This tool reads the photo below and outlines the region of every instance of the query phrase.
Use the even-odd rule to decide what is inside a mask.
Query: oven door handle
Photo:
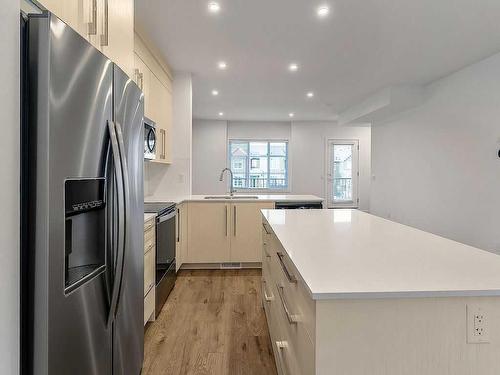
[[[162,223],[173,218],[175,218],[176,214],[175,209],[174,211],[166,215],[160,216],[158,219],[158,223]]]

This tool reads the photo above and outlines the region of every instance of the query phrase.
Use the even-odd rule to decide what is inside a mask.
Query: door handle
[[[279,260],[282,268],[290,283],[297,283],[297,279],[295,275],[289,271],[284,262],[283,257],[284,259],[284,255],[282,252],[278,251],[277,254]]]
[[[97,0],[90,0],[91,7],[90,12],[90,21],[87,25],[87,31],[88,35],[96,35],[97,33]]]
[[[142,92],[143,90],[143,78],[144,76],[137,67],[134,71],[136,79],[137,84],[141,90]]]
[[[181,218],[180,209],[177,209],[177,241],[179,244],[180,240],[180,234]]]
[[[233,205],[233,229],[234,235],[236,238],[237,232],[237,209],[236,205]]]
[[[228,206],[226,205],[224,205],[225,217],[225,235],[227,238],[228,234]]]
[[[291,313],[285,300],[284,293],[284,287],[280,285],[278,285],[278,293],[280,297],[284,311],[290,324],[297,324],[298,320],[296,316]]]
[[[101,36],[100,41],[101,46],[108,46],[109,44],[109,0],[104,0],[104,7],[103,24],[103,28],[104,32]]]
[[[270,302],[274,300],[274,295],[268,296],[267,292],[266,287],[267,284],[265,280],[262,280],[263,286],[264,298],[266,302]]]
[[[108,315],[108,326],[112,323],[116,314],[117,307],[123,273],[124,259],[125,235],[125,204],[122,161],[120,153],[119,146],[115,124],[110,120],[108,124],[114,169],[116,183],[117,199],[117,215],[118,223],[117,246],[117,251],[116,268],[114,273],[114,277],[111,296],[110,307]]]
[[[121,239],[121,245],[118,249],[117,268],[115,275],[115,279],[113,283],[113,293],[112,295],[110,313],[108,317],[108,325],[114,320],[119,306],[119,299],[122,289],[125,264],[127,241],[128,243],[129,209],[130,195],[128,169],[126,157],[126,152],[123,137],[123,133],[120,124],[109,122],[114,125],[114,131],[110,131],[110,134],[115,137],[115,141],[111,143],[117,144],[113,150],[114,157],[118,157],[119,166],[116,170],[120,170],[118,179],[118,185],[122,184],[122,203],[121,218],[123,229]]]
[[[288,342],[286,341],[276,341],[275,343],[277,350],[279,360],[281,365],[280,367],[283,369],[284,369],[288,366],[285,365],[285,362],[283,356],[283,352],[288,349]],[[286,374],[290,373],[287,371],[283,373]]]

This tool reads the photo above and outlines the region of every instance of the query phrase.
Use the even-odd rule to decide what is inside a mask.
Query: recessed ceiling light
[[[223,116],[225,114],[223,112],[219,112],[219,116]]]
[[[307,95],[308,98],[310,98],[314,97],[314,93],[312,92],[308,92]]]
[[[212,94],[213,96],[217,96],[219,94],[218,90],[212,90]]]
[[[220,61],[218,64],[218,68],[221,70],[225,70],[227,67],[227,63],[224,61]]]
[[[212,13],[218,13],[220,10],[220,4],[212,1],[208,3],[208,10]]]
[[[292,118],[294,117],[294,113],[289,113],[289,117]]]
[[[329,15],[330,11],[330,10],[329,6],[325,5],[323,5],[317,8],[317,13],[318,17],[323,18]]]
[[[294,72],[298,70],[298,64],[294,63],[291,63],[288,68],[289,68],[290,71]]]

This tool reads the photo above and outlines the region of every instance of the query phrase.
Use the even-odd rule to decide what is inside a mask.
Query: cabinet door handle
[[[228,234],[228,206],[226,205],[224,205],[225,217],[225,235],[227,238]]]
[[[178,208],[177,210],[177,241],[179,244],[180,240],[180,234],[181,218],[180,210]]]
[[[88,29],[87,31],[88,35],[96,35],[97,33],[97,0],[90,0],[91,7],[90,12],[90,21],[87,25]]]
[[[160,156],[161,159],[165,159],[166,158],[165,153],[165,149],[166,131],[164,129],[160,129],[160,131],[162,139],[162,154]]]
[[[266,286],[267,284],[265,280],[262,280],[263,286],[264,298],[266,302],[270,302],[274,300],[274,295],[271,294],[269,297],[267,293]]]
[[[144,76],[137,67],[134,71],[135,72],[136,80],[137,84],[141,90],[142,92],[143,90],[143,78]]]
[[[289,271],[284,262],[283,257],[284,259],[284,254],[281,252],[277,252],[277,255],[280,262],[282,268],[286,276],[290,283],[297,283],[297,279],[295,275]]]
[[[279,368],[284,369],[288,366],[285,366],[283,355],[283,353],[288,347],[288,342],[286,341],[276,341],[275,344],[276,346],[280,364]],[[286,371],[285,374],[287,374],[290,372]]]
[[[272,233],[267,230],[267,226],[263,223],[262,223],[264,230],[267,235],[269,235]]]
[[[291,313],[285,300],[284,293],[284,287],[279,285],[277,285],[278,289],[278,293],[280,297],[281,302],[286,315],[289,322],[289,324],[297,324],[298,320],[296,316]]]
[[[237,208],[234,204],[233,209],[233,226],[234,236],[238,235],[237,234]]]
[[[103,28],[104,32],[101,36],[101,46],[108,46],[109,44],[109,0],[104,0],[104,5],[103,24]]]

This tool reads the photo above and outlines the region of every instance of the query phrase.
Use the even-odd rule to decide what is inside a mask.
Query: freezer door
[[[114,324],[113,359],[113,375],[136,375],[140,373],[143,361],[143,338],[144,333],[143,322],[144,258],[144,210],[143,175],[144,141],[143,127],[144,105],[143,95],[136,84],[115,65],[114,70],[114,119],[117,130],[117,135],[121,142],[122,154],[126,168],[124,176],[127,180],[126,225],[126,232],[124,270],[122,285],[116,311]]]
[[[108,224],[103,210],[107,210],[105,170],[108,166],[109,136],[107,125],[112,119],[112,92],[113,64],[69,27],[57,18],[47,13],[42,16],[29,17],[28,49],[29,81],[29,100],[25,110],[29,116],[29,133],[23,143],[23,151],[29,154],[28,166],[24,171],[28,183],[27,206],[29,267],[22,272],[28,272],[29,288],[29,317],[30,347],[22,350],[30,350],[30,372],[37,374],[108,375],[112,370],[112,330],[107,321],[109,309],[109,289],[106,284],[106,275],[111,267],[106,256]]]

